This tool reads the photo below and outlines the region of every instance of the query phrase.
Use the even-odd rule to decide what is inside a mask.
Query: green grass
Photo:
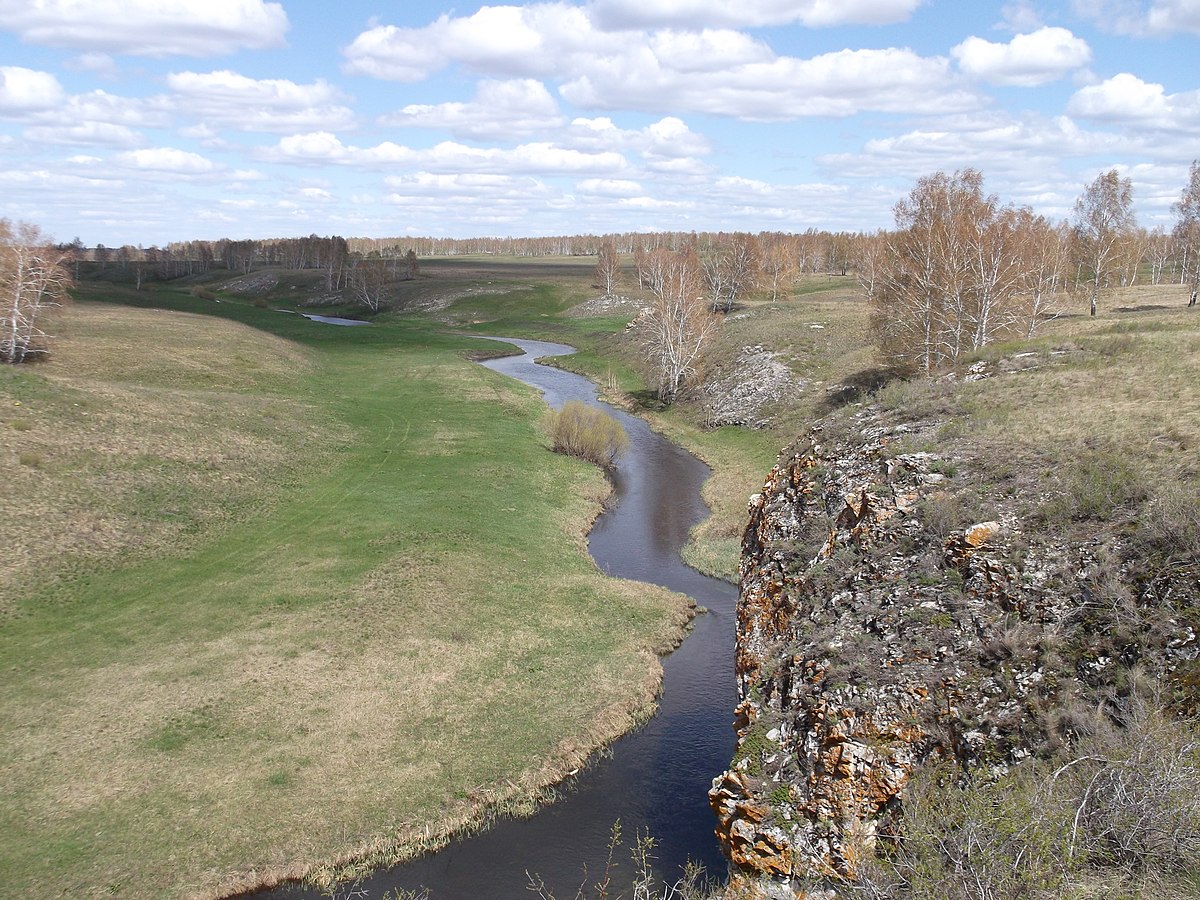
[[[598,470],[548,452],[538,396],[462,358],[472,342],[416,320],[395,319],[368,329],[338,329],[240,303],[214,304],[179,291],[126,292],[106,287],[68,314],[65,340],[51,366],[2,372],[0,404],[34,427],[3,429],[3,452],[43,452],[45,480],[5,488],[5,520],[37,493],[65,534],[49,531],[9,571],[9,614],[0,628],[0,653],[6,661],[0,705],[0,880],[13,895],[99,894],[111,887],[123,896],[204,896],[254,881],[269,872],[294,874],[340,858],[392,859],[408,848],[478,817],[485,808],[526,796],[630,725],[652,699],[657,679],[653,655],[672,641],[687,610],[673,594],[602,578],[585,554],[582,532],[607,489]]]

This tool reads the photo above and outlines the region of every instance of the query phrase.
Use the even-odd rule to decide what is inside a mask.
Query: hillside
[[[1200,403],[1191,387],[1200,375],[1200,324],[1177,289],[1139,288],[1118,295],[1096,321],[1069,314],[1051,322],[1031,341],[989,348],[956,373],[905,382],[878,372],[874,391],[829,392],[830,411],[805,426],[753,500],[743,544],[739,614],[739,751],[711,795],[739,888],[761,897],[807,896],[863,878],[884,897],[960,896],[957,879],[979,878],[993,896],[1062,896],[1088,882],[1147,896],[1191,896],[1200,845],[1200,761],[1176,717],[1195,715],[1200,595]],[[1087,793],[1135,767],[1141,780]],[[1064,766],[1070,772],[1045,787],[1049,774]],[[881,867],[870,859],[887,847],[889,862]]]
[[[358,866],[400,858],[505,811],[530,811],[542,790],[650,712],[661,673],[657,655],[677,642],[691,613],[685,597],[604,577],[586,554],[582,536],[608,491],[598,469],[549,452],[540,397],[467,359],[489,345],[444,333],[444,326],[406,320],[347,330],[258,307],[209,283],[210,300],[182,285],[142,290],[88,282],[60,321],[53,362],[0,369],[0,445],[6,472],[0,506],[3,686],[0,704],[0,882],[10,896],[211,897],[305,873],[321,883]]]

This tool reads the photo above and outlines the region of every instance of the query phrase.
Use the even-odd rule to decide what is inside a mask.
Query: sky
[[[179,240],[300,236],[528,236],[636,231],[737,231],[870,230],[893,226],[892,207],[923,175],[972,167],[982,171],[987,191],[1060,220],[1095,176],[1114,167],[1132,180],[1139,225],[1169,227],[1192,160],[1200,157],[1200,0],[568,0],[489,6],[410,0],[0,0],[0,217],[36,223],[57,240],[147,247]]]

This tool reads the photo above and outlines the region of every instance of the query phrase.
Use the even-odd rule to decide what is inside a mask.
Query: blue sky
[[[636,230],[857,230],[891,226],[891,207],[923,174],[972,166],[984,172],[988,190],[1058,219],[1066,216],[1085,183],[1113,166],[1132,179],[1140,224],[1168,226],[1191,161],[1200,156],[1200,0],[1014,0],[1008,3],[923,0],[568,0],[507,5],[221,0],[0,0],[0,217],[34,222],[59,240],[148,246],[178,240],[302,235],[535,235]]]

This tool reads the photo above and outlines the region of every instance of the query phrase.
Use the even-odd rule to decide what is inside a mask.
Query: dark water
[[[481,834],[458,840],[442,851],[376,875],[355,886],[354,896],[379,898],[391,890],[428,891],[431,900],[467,900],[471,898],[530,898],[530,874],[540,877],[559,900],[571,900],[585,879],[593,884],[605,867],[612,827],[619,820],[627,845],[640,832],[654,836],[655,872],[668,881],[677,880],[689,859],[722,877],[726,866],[713,834],[714,818],[705,797],[713,778],[727,767],[735,745],[730,719],[736,701],[733,660],[735,587],[685,567],[678,556],[691,527],[709,514],[698,493],[709,470],[693,456],[651,431],[642,420],[597,402],[594,385],[582,377],[533,363],[534,358],[571,353],[571,347],[546,342],[504,339],[527,353],[487,362],[488,367],[539,388],[553,408],[575,399],[603,407],[623,422],[631,443],[613,475],[617,502],[596,521],[588,544],[598,566],[612,575],[655,583],[688,594],[710,611],[696,618],[692,635],[664,661],[664,682],[660,711],[645,727],[617,741],[607,753],[562,787],[564,797],[528,819],[503,820]],[[261,896],[287,898],[320,896],[297,891],[278,891]],[[621,875],[630,876],[628,848],[620,850]]]

